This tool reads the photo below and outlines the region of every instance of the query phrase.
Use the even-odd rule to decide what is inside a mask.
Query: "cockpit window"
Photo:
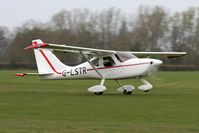
[[[92,60],[91,63],[95,66],[99,66],[99,58],[96,58]]]
[[[115,55],[116,58],[121,62],[123,62],[133,58],[135,58],[137,57],[133,55],[133,54],[125,52],[117,52]]]
[[[111,66],[115,65],[115,63],[113,59],[111,59],[113,58],[109,56],[107,57],[103,57],[103,63],[105,67]]]

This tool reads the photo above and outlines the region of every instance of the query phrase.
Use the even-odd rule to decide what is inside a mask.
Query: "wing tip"
[[[186,52],[179,52],[179,54],[178,55],[170,56],[167,57],[168,59],[181,57],[184,56],[188,55],[188,53]]]
[[[48,46],[48,44],[47,43],[43,43],[41,44],[31,45],[27,47],[24,48],[24,50],[32,49],[41,48]]]

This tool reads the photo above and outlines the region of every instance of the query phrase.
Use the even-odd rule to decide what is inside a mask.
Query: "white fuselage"
[[[115,59],[116,64],[112,66],[103,66],[103,64],[102,63],[95,67],[100,74],[106,79],[121,79],[137,77],[145,76],[149,74],[153,69],[153,68],[158,66],[163,63],[162,62],[162,61],[156,59],[140,58],[133,58],[124,62],[120,62],[116,60]],[[82,79],[80,78],[89,79],[101,79],[100,75],[98,74],[97,73],[95,69],[88,63],[90,62],[86,62],[79,65],[72,67],[67,67],[64,69],[55,71],[57,72],[52,75],[50,75],[42,76],[43,79]]]

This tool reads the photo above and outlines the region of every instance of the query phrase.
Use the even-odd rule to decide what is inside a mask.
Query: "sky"
[[[0,0],[0,26],[6,26],[10,28],[13,28],[21,25],[27,21],[27,20],[31,19],[42,22],[46,22],[49,21],[52,16],[56,13],[64,9],[65,10],[71,10],[77,8],[87,8],[93,11],[98,11],[112,7],[118,8],[122,10],[124,12],[130,14],[135,14],[139,6],[142,5],[157,6],[155,5],[166,7],[164,8],[169,9],[170,12],[182,11],[188,9],[188,7],[199,7],[199,0]]]

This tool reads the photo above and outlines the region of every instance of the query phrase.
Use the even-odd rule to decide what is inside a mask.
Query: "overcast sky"
[[[199,7],[199,0],[0,0],[0,18],[1,16],[0,22],[0,26],[6,26],[10,28],[15,28],[13,27],[19,26],[27,20],[30,19],[38,20],[42,22],[46,22],[50,20],[51,16],[63,9],[70,10],[74,9],[75,8],[86,8],[90,9],[94,11],[98,10],[97,11],[112,7],[120,8],[123,12],[129,13],[136,13],[137,9],[140,5],[149,5],[154,6],[156,5],[163,6],[168,9],[172,12],[185,10],[189,7]]]

